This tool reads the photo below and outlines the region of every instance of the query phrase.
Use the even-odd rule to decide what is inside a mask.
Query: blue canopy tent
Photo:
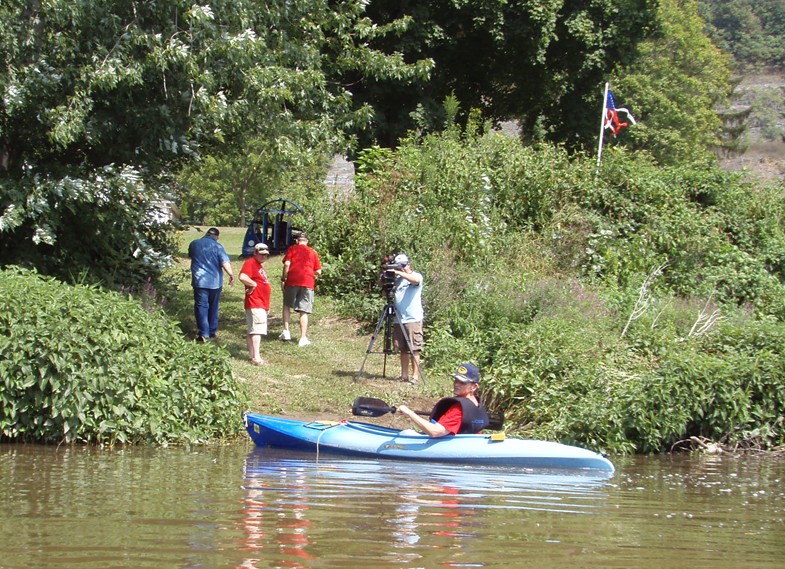
[[[303,208],[295,202],[282,198],[277,198],[266,203],[256,210],[247,230],[242,247],[242,257],[251,257],[255,245],[261,242],[267,244],[271,253],[280,253],[285,251],[293,241],[292,235],[300,230],[292,225],[292,217],[296,214],[303,214]]]

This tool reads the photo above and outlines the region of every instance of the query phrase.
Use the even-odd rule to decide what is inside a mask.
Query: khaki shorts
[[[423,345],[423,333],[422,322],[411,322],[402,325],[408,337],[413,352],[421,352]],[[404,336],[400,326],[396,323],[394,327],[393,339],[396,350],[401,353],[410,353]]]
[[[245,310],[248,335],[267,335],[267,319],[268,311],[262,308],[253,308]]]
[[[314,290],[309,288],[298,286],[284,286],[284,304],[297,312],[302,313],[311,314],[313,310],[314,296]]]

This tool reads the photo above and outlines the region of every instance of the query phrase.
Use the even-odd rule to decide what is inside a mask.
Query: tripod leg
[[[388,304],[385,310],[385,329],[384,346],[383,350],[385,354],[391,354],[395,352],[394,348],[393,333],[395,322],[395,316],[396,314],[394,305]]]
[[[361,366],[354,379],[355,384],[362,373],[367,360],[369,354],[372,353],[373,346],[378,336],[382,326],[386,320],[386,306],[381,313],[379,318],[374,332],[372,335],[371,339]],[[385,355],[385,369],[386,367],[386,353]]]

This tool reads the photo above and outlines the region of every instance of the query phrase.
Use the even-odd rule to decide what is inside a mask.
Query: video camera
[[[397,270],[400,271],[404,269],[404,266],[400,263],[395,263],[394,261],[396,254],[392,254],[384,257],[381,264],[381,272],[379,277],[379,281],[382,287],[383,292],[389,296],[387,297],[394,295],[394,288],[397,275],[393,271]]]
[[[382,265],[382,267],[385,272],[391,272],[395,270],[401,271],[404,270],[405,267],[406,266],[400,263],[386,263]]]

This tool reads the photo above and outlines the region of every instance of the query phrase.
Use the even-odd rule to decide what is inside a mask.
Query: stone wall
[[[334,197],[345,198],[353,192],[355,187],[355,172],[354,163],[348,160],[343,156],[336,154],[333,158],[329,169],[324,181],[326,185]]]

